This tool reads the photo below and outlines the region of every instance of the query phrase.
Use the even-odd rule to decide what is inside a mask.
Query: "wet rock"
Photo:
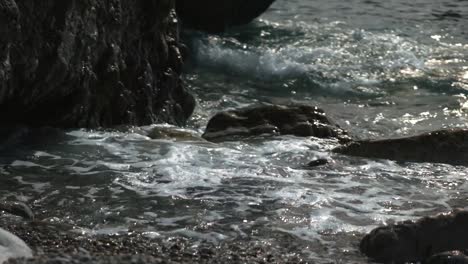
[[[213,141],[234,140],[239,138],[263,135],[293,135],[303,137],[312,136],[322,138],[334,138],[347,139],[346,133],[340,128],[329,120],[324,111],[316,107],[304,105],[291,105],[287,106],[279,105],[263,105],[218,113],[210,120],[203,136],[206,140]]]
[[[459,251],[448,251],[450,252],[445,252],[438,254],[435,255],[431,257],[424,263],[428,264],[468,264],[468,258],[463,252]]]
[[[468,211],[455,210],[451,212],[431,217],[425,217],[417,221],[406,221],[387,226],[376,228],[363,238],[360,244],[360,248],[361,252],[378,262],[390,262],[399,263],[423,261],[436,254],[443,252],[454,250],[462,250],[468,248]]]
[[[190,0],[177,0],[177,12],[182,21],[183,27],[212,32],[221,32],[232,26],[247,24],[267,10],[269,7],[275,0],[257,0],[253,1],[237,0],[200,0],[196,1]]]
[[[190,115],[194,107],[194,100],[184,87],[180,78],[182,63],[179,47],[178,24],[174,8],[174,0],[132,1],[113,0],[109,1],[83,1],[61,0],[42,1],[28,0],[21,1],[11,0],[0,0],[0,94],[0,123],[5,124],[21,123],[36,126],[47,125],[63,127],[109,127],[121,124],[143,125],[158,122],[166,122],[174,124],[183,124]]]
[[[154,127],[149,131],[148,136],[152,139],[164,139],[180,141],[204,141],[204,139],[186,130],[181,129],[173,127]]]
[[[0,264],[4,263],[6,261],[11,258],[20,258],[22,257],[27,258],[32,257],[32,250],[26,245],[24,241],[19,238],[11,233],[1,228],[0,229]]]
[[[345,146],[339,147],[332,151],[353,156],[358,156],[372,158],[388,159],[398,161],[421,162],[443,163],[455,165],[468,165],[468,130],[464,129],[446,129],[409,137],[391,139],[354,141]]]
[[[30,220],[34,220],[34,214],[30,208],[29,206],[24,203],[15,201],[16,202],[6,201],[0,201],[0,212],[3,211],[13,215],[20,216],[26,219]]]
[[[306,168],[311,168],[325,165],[329,163],[330,162],[326,159],[317,159],[312,161],[311,161],[307,164]]]

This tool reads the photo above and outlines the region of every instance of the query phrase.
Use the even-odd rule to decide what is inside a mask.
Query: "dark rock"
[[[202,138],[186,130],[179,129],[174,127],[153,127],[149,132],[147,136],[151,138],[152,139],[166,139],[180,141],[204,141]]]
[[[424,263],[428,264],[468,264],[468,258],[465,254],[460,251],[448,251],[450,252],[445,252],[438,254],[435,255],[431,257]]]
[[[4,211],[10,214],[23,217],[24,218],[30,220],[34,220],[34,214],[30,208],[29,206],[24,203],[20,202],[2,201],[0,203],[0,211]]]
[[[284,135],[288,134],[303,137],[313,136],[321,138],[347,138],[346,133],[336,125],[331,122],[323,111],[316,107],[304,105],[291,105],[287,106],[275,105],[263,105],[258,106],[223,112],[216,114],[209,122],[203,136],[206,140],[215,141],[230,140],[245,137],[264,135]]]
[[[314,160],[308,163],[306,167],[309,168],[321,166],[328,164],[328,160],[326,159],[317,159],[315,160]]]
[[[374,140],[365,140],[352,142],[345,146],[339,147],[332,151],[353,156],[358,156],[372,158],[388,159],[398,161],[443,163],[457,165],[468,165],[468,130],[464,129],[446,129],[409,137],[392,139]]]
[[[177,12],[182,21],[183,27],[206,31],[209,32],[222,32],[228,27],[246,24],[250,22],[267,10],[269,7],[275,0],[256,0],[252,1],[240,0],[176,0]]]
[[[387,226],[376,228],[363,238],[360,245],[361,252],[378,262],[390,262],[399,263],[423,261],[436,254],[443,252],[454,250],[462,250],[468,248],[468,211],[463,211],[457,210],[446,214],[442,214],[431,217],[425,217],[417,221],[406,221]]]
[[[64,127],[107,127],[122,124],[142,125],[157,122],[167,122],[182,125],[190,115],[194,107],[194,99],[184,88],[180,79],[182,60],[179,50],[178,24],[174,8],[174,0],[145,0],[136,2],[119,0],[103,1],[84,1],[62,0],[39,1],[29,0],[18,1],[12,0],[0,0],[0,91],[0,123],[22,123],[32,125],[48,125]]]

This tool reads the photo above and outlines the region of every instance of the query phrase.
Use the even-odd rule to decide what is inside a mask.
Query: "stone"
[[[323,110],[313,106],[303,105],[261,105],[217,113],[208,123],[203,138],[212,141],[235,140],[241,138],[264,135],[293,135],[301,137],[307,137],[312,136],[320,138],[338,138],[343,140],[347,140],[347,136],[345,131],[331,121],[326,115]]]
[[[22,202],[16,202],[18,201],[13,202],[9,201],[1,201],[0,204],[0,211],[4,211],[10,214],[22,217],[29,220],[34,220],[35,217],[33,212],[32,211],[29,206]]]
[[[429,217],[424,217],[416,221],[406,221],[387,226],[379,227],[373,230],[363,238],[360,244],[360,251],[377,262],[383,262],[387,263],[392,262],[398,263],[423,261],[436,254],[448,251],[457,250],[463,250],[468,248],[468,211],[460,210],[455,210],[447,213]]]
[[[468,129],[445,129],[422,134],[421,135],[399,138],[375,140],[364,140],[354,141],[344,146],[339,147],[333,150],[335,152],[353,156],[357,156],[369,158],[387,159],[392,160],[406,162],[420,162],[443,163],[455,165],[468,165]]]
[[[183,62],[179,49],[179,25],[175,11],[175,0],[145,0],[136,2],[119,0],[101,1],[94,0],[86,1],[60,0],[41,1],[29,0],[0,0],[0,88],[0,124],[23,124],[35,126],[76,127],[110,127],[123,124],[134,125],[144,125],[159,122],[183,125],[192,112],[195,104],[194,98],[185,88],[180,77]]]
[[[307,164],[308,165],[304,167],[308,168],[312,168],[321,166],[326,165],[330,162],[326,159],[316,159],[311,161]]]
[[[11,258],[28,258],[32,257],[32,251],[26,243],[22,240],[13,234],[1,228],[0,229],[0,264],[5,262]]]
[[[186,130],[181,129],[173,127],[158,127],[160,126],[152,128],[149,132],[147,136],[151,138],[152,139],[173,140],[178,141],[204,141],[204,139]]]
[[[229,27],[247,24],[265,12],[275,0],[257,0],[253,1],[237,0],[177,0],[176,2],[177,13],[181,19],[183,27],[210,32],[223,32]]]

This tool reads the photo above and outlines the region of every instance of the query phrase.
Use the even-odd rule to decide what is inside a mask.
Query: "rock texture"
[[[247,24],[267,10],[269,7],[275,0],[256,0],[252,1],[240,0],[177,0],[177,12],[180,17],[185,28],[191,28],[211,32],[221,32],[232,26]]]
[[[188,118],[194,108],[194,99],[184,88],[179,77],[182,65],[182,59],[179,51],[178,24],[174,9],[174,0],[144,0],[138,1],[112,0],[105,1],[89,0],[80,1],[70,0],[47,0],[43,1],[27,0],[0,0],[0,94],[0,124],[23,123],[33,125],[50,125],[64,127],[83,127],[112,126],[120,124],[132,124],[141,125],[160,121],[181,124]]]
[[[29,206],[24,203],[15,201],[0,201],[0,214],[2,210],[3,211],[10,214],[22,217],[29,220],[34,220],[35,217],[33,212],[32,211]]]
[[[431,257],[424,263],[428,264],[468,264],[468,258],[463,252],[459,251],[448,251],[450,252],[445,252],[438,254],[435,255]]]
[[[420,162],[446,163],[456,165],[468,165],[468,130],[464,129],[447,129],[432,132],[410,137],[391,139],[354,141],[345,146],[335,149],[334,152],[350,155],[372,158],[388,159],[397,161]]]
[[[376,228],[363,238],[360,245],[361,252],[378,262],[393,263],[399,263],[423,261],[438,253],[455,250],[461,250],[468,249],[468,211],[463,211],[457,210],[452,212],[431,217],[425,217],[417,221],[407,221],[388,226]],[[437,256],[439,257],[434,256],[433,261],[444,257],[444,255]],[[459,263],[457,262],[430,262],[433,263]]]
[[[218,113],[209,121],[203,137],[210,141],[234,140],[239,138],[263,135],[285,135],[287,134],[304,137],[312,136],[322,138],[338,138],[343,140],[347,140],[346,132],[331,122],[323,111],[317,107],[304,105],[291,105],[287,106],[277,105],[262,105]]]

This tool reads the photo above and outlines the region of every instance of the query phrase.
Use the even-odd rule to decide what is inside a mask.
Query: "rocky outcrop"
[[[392,139],[374,140],[364,140],[352,142],[345,146],[336,148],[334,152],[350,155],[372,158],[388,159],[397,161],[420,162],[445,163],[456,165],[468,165],[468,130],[464,129],[447,129],[432,132],[410,137]]]
[[[363,238],[360,245],[361,252],[378,262],[393,263],[399,263],[423,261],[438,253],[455,250],[459,250],[468,249],[468,211],[463,211],[457,210],[452,212],[431,217],[425,217],[417,221],[407,221],[387,226],[376,228]],[[433,257],[433,261],[445,256]],[[432,262],[435,263],[445,263],[443,262]]]
[[[184,88],[179,77],[182,65],[182,59],[179,51],[178,24],[174,8],[174,0],[153,0],[131,1],[116,0],[102,1],[49,0],[45,1],[25,0],[0,0],[0,105],[0,124],[23,123],[33,125],[50,125],[64,127],[106,127],[122,124],[142,125],[157,122],[165,122],[181,124],[189,117],[194,107],[194,99]]]
[[[234,140],[239,138],[263,135],[293,135],[303,137],[312,136],[322,138],[338,138],[342,140],[347,140],[347,135],[341,128],[328,119],[324,111],[316,107],[304,105],[291,105],[287,106],[275,105],[263,105],[218,113],[210,120],[202,137],[208,140],[213,141]]]
[[[232,26],[247,24],[267,10],[268,8],[275,0],[256,0],[252,1],[240,0],[177,0],[177,12],[181,19],[184,28],[189,28],[211,32],[221,32]]]

